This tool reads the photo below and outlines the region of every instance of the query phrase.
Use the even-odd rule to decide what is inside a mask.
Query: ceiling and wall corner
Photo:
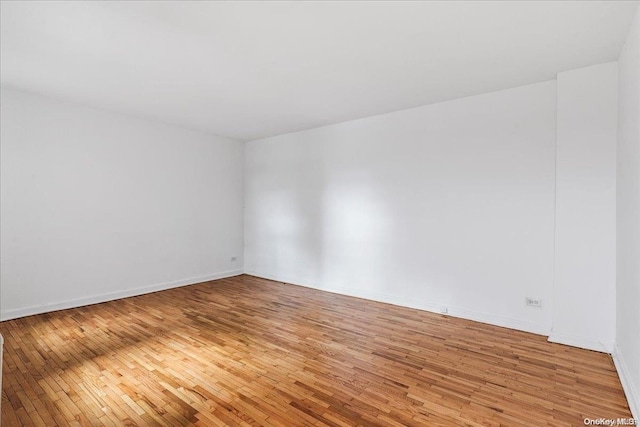
[[[32,2],[1,2],[1,54],[0,83],[76,102],[151,118],[241,140],[251,140],[554,79],[558,72],[616,60],[638,3],[625,1],[463,2]]]

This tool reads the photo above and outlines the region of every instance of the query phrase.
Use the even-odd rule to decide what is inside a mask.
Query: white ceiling
[[[147,2],[103,2],[5,2],[1,3],[1,83],[74,101],[146,117],[243,140],[249,140],[555,78],[556,72],[617,59],[638,3],[618,1],[444,2]]]

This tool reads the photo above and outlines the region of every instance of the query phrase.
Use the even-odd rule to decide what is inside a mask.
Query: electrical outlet
[[[448,312],[448,308],[446,306],[442,306],[440,309],[440,313],[445,314],[449,313]]]
[[[233,264],[234,263],[237,261],[237,257],[234,256],[230,258],[230,260]]]
[[[526,298],[526,304],[527,306],[536,307],[542,307],[542,300],[537,298],[527,297]]]

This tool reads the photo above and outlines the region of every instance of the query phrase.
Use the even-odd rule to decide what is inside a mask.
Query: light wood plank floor
[[[583,426],[583,417],[631,417],[610,355],[549,343],[544,337],[426,312],[362,300],[246,276],[240,276],[117,301],[3,322],[0,331],[5,337],[4,389],[2,396],[2,426],[24,425],[45,426],[61,425],[216,426],[220,425],[331,426],[377,425],[390,426],[500,426]]]

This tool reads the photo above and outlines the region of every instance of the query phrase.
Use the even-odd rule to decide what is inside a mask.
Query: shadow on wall
[[[322,166],[323,162],[315,163],[315,167],[309,168],[300,162],[285,164],[289,176],[295,176],[296,180],[284,179],[279,175],[273,175],[266,166],[263,174],[257,173],[254,182],[246,184],[260,186],[259,197],[249,208],[249,213],[254,218],[258,217],[264,220],[251,222],[255,227],[255,242],[247,243],[256,245],[257,264],[262,265],[271,276],[303,278],[303,283],[319,286],[322,282],[322,267],[321,262],[324,251],[322,233],[324,226],[322,199],[316,195],[323,190],[325,172]],[[309,147],[302,144],[298,146],[292,146],[289,155],[304,155]]]
[[[380,182],[386,178],[361,165],[362,153],[354,152],[354,147],[341,140],[341,135],[327,131],[318,133],[303,141],[291,139],[284,149],[269,151],[269,141],[262,142],[254,148],[260,153],[248,159],[248,167],[252,169],[246,191],[253,196],[247,205],[248,269],[250,273],[253,265],[260,266],[259,274],[324,290],[349,293],[360,290],[382,295],[392,292],[393,282],[388,273],[392,268],[386,255],[393,233],[392,217],[386,210],[384,187]]]

